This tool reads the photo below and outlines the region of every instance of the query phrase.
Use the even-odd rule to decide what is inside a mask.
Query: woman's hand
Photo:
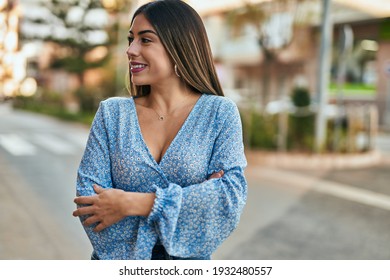
[[[208,180],[212,179],[216,179],[220,178],[224,175],[224,171],[222,169],[221,171],[214,173],[208,178]]]
[[[79,205],[87,205],[77,209],[73,213],[74,217],[89,215],[89,216],[83,223],[84,226],[90,226],[94,224],[98,224],[94,229],[95,232],[99,232],[117,222],[128,216],[148,216],[152,209],[154,203],[155,195],[154,193],[142,193],[128,192],[118,189],[105,189],[97,185],[92,186],[97,195],[91,196],[81,196],[74,199],[74,202]],[[212,174],[207,180],[221,178],[224,174],[223,170]]]
[[[95,232],[99,232],[117,222],[128,216],[147,216],[151,210],[154,202],[155,194],[126,192],[118,189],[105,189],[99,186],[93,185],[96,195],[92,196],[81,196],[74,199],[74,202],[79,205],[88,205],[79,208],[73,212],[73,216],[77,217],[79,216],[90,215],[83,223],[84,226],[90,226],[96,223],[98,224],[94,229]]]

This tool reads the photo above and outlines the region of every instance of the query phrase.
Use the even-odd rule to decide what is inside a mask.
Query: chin
[[[133,77],[132,82],[133,84],[137,86],[149,85],[148,84],[150,83],[148,83],[144,80],[135,78],[135,80]]]

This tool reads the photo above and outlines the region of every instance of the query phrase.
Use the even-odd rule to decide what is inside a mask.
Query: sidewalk
[[[321,182],[328,184],[341,184],[347,186],[366,190],[390,196],[390,188],[388,184],[390,180],[390,134],[384,133],[378,135],[376,143],[376,150],[361,154],[341,155],[329,154],[331,155],[318,155],[314,154],[310,155],[285,153],[274,153],[258,151],[246,151],[248,163],[248,167],[257,170],[256,172],[261,172],[263,179],[269,180],[283,184],[302,185],[308,185]]]
[[[311,197],[328,197],[334,201],[345,201],[339,205],[332,205],[332,207],[340,207],[345,204],[358,209],[370,209],[384,213],[390,212],[390,188],[387,184],[390,180],[390,135],[381,135],[380,144],[377,151],[366,154],[349,156],[310,156],[268,153],[256,151],[246,151],[248,166],[246,170],[246,175],[248,182],[248,200],[238,228],[221,248],[215,254],[215,259],[246,258],[257,258],[262,249],[256,248],[255,244],[260,244],[264,242],[277,242],[273,238],[265,240],[264,231],[269,232],[271,226],[279,225],[290,218],[290,210],[303,208],[303,216],[310,216],[302,204],[308,202]],[[301,226],[308,227],[315,224],[311,220]],[[278,237],[284,242],[288,236]],[[249,240],[256,243],[251,246],[247,244]],[[332,208],[323,211],[333,213]],[[292,230],[281,227],[277,230]]]
[[[378,151],[372,151],[362,154],[332,154],[318,155],[314,154],[306,155],[308,154],[277,153],[258,151],[249,151],[247,154],[247,159],[249,164],[262,165],[277,168],[311,170],[322,169],[320,170],[360,168],[369,167],[380,163],[382,159],[382,154]]]

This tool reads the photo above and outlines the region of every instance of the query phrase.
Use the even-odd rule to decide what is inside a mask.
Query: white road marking
[[[341,198],[352,201],[386,210],[390,210],[390,196],[382,194],[359,188],[343,184],[333,182],[325,181],[320,181],[314,185],[314,190],[323,193],[335,196],[336,197]]]
[[[279,184],[285,184],[292,187],[300,188],[306,191],[311,190],[343,199],[379,208],[390,211],[390,196],[345,184],[324,180],[311,176],[303,175],[295,172],[287,171],[282,171],[274,169],[268,169],[264,168],[261,173],[263,180],[268,179]]]
[[[3,134],[1,135],[0,136],[0,145],[6,150],[10,153],[15,156],[26,156],[35,155],[37,151],[36,147],[28,142],[18,135],[16,134]]]
[[[82,133],[76,133],[67,135],[66,134],[66,138],[70,140],[71,142],[75,144],[80,148],[84,149],[86,146],[86,145],[88,138],[88,134]]]
[[[55,154],[64,155],[68,155],[75,154],[77,151],[75,147],[67,142],[63,139],[59,137],[49,134],[35,134],[33,138],[34,139],[34,143],[51,152]]]

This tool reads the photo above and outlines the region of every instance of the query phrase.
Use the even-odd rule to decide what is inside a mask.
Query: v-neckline
[[[185,127],[186,127],[195,113],[194,112],[196,111],[199,104],[204,94],[201,94],[200,96],[193,107],[183,123],[176,134],[173,139],[170,143],[164,154],[163,153],[159,162],[154,158],[143,136],[137,112],[136,105],[134,98],[134,97],[131,98],[134,112],[135,116],[135,120],[137,131],[140,137],[142,144],[146,150],[149,156],[156,165],[160,167],[164,160],[164,159],[171,149],[171,148],[175,143],[180,136]]]

